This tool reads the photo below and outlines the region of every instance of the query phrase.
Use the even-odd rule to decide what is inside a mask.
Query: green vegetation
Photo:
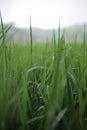
[[[6,37],[7,33],[11,27],[4,27],[1,17],[1,24],[0,37],[1,41],[0,48],[0,129],[3,130],[87,130],[87,48],[85,34],[85,28],[83,35],[83,43],[79,44],[75,42],[71,44],[65,44],[64,32],[60,37],[60,28],[59,26],[58,41],[57,43],[55,36],[55,32],[54,30],[52,42],[50,44],[47,42],[44,44],[33,44],[32,39],[32,28],[30,24],[30,43],[23,45],[12,43],[7,44]]]

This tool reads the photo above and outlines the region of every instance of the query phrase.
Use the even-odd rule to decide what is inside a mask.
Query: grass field
[[[29,44],[21,45],[15,43],[11,43],[7,44],[5,36],[10,27],[7,28],[7,31],[4,31],[3,23],[1,18],[1,33],[0,31],[2,43],[0,45],[0,130],[87,130],[87,47],[85,39],[85,34],[83,31],[83,43],[81,44],[75,42],[71,44],[65,44],[64,33],[60,38],[60,27],[59,29],[58,38],[59,36],[58,43],[55,39],[55,34],[53,34],[53,39],[51,43],[46,42],[45,44],[33,44],[32,39],[32,29],[30,25],[30,40]]]

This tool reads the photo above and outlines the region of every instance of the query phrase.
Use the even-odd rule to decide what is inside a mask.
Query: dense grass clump
[[[25,45],[14,44],[12,43],[7,44],[6,39],[6,34],[10,27],[6,28],[5,29],[1,17],[1,27],[0,36],[1,40],[0,49],[0,129],[3,130],[78,130],[87,130],[87,47],[85,39],[85,34],[84,32],[83,43],[81,44],[76,43],[69,44],[65,44],[64,33],[60,38],[60,27],[58,36],[59,38],[57,43],[55,37],[55,33],[54,31],[52,43],[40,44],[33,44],[32,39],[32,29],[30,25],[30,43]]]

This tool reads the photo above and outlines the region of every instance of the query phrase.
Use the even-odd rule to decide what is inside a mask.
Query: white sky
[[[57,28],[59,24],[59,19],[62,27],[69,26],[74,24],[78,24],[87,23],[87,13],[86,15],[87,9],[87,0],[0,0],[0,8],[2,13],[3,21],[6,22],[14,22],[19,27],[29,27],[29,16],[31,16],[32,24],[33,27],[46,28]]]

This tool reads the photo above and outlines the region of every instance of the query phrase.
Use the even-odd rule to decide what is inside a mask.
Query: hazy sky
[[[87,0],[0,0],[0,9],[2,13],[3,21],[6,22],[12,22],[16,23],[17,26],[22,27],[29,27],[29,16],[31,16],[32,21],[32,25],[33,27],[46,28],[57,28],[60,20],[61,26],[63,27],[75,24],[78,24],[87,23],[87,13],[86,15],[87,9]]]

